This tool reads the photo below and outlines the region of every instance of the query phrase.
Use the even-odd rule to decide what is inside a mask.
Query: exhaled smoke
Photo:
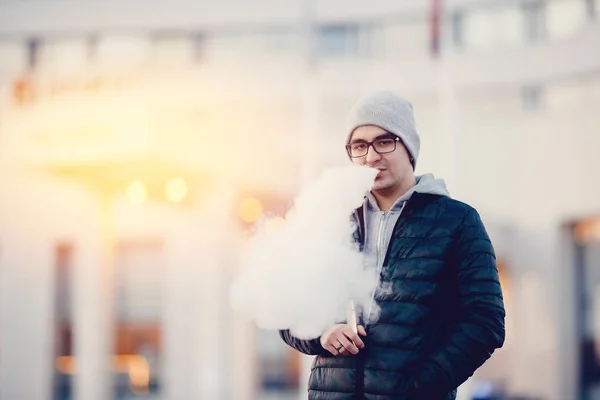
[[[294,206],[286,217],[286,224],[275,229],[272,225],[264,222],[253,237],[243,260],[239,275],[231,287],[231,306],[248,319],[255,321],[259,327],[266,329],[290,329],[295,336],[302,338],[313,338],[319,336],[333,324],[345,321],[347,305],[353,299],[358,309],[368,309],[372,293],[378,283],[373,269],[365,267],[364,259],[353,238],[356,226],[351,217],[353,211],[363,203],[365,195],[371,187],[378,171],[368,167],[347,166],[327,170],[295,200]]]

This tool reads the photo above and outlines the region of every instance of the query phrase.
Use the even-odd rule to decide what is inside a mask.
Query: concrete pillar
[[[231,264],[226,281],[226,299],[224,304],[228,318],[228,323],[224,333],[228,339],[223,350],[227,354],[228,366],[226,372],[229,388],[226,392],[227,398],[243,400],[260,400],[259,395],[258,334],[258,330],[255,324],[243,320],[232,310],[229,300],[230,285],[238,274],[239,258],[242,254],[236,254],[229,258]],[[234,246],[239,249],[243,246],[241,242]],[[240,241],[246,240],[243,238],[239,238]]]
[[[231,350],[232,341],[229,337],[230,332],[226,326],[227,315],[223,313],[226,301],[222,279],[224,274],[222,261],[224,249],[222,243],[215,243],[211,247],[209,241],[199,246],[203,254],[201,262],[195,262],[196,272],[200,276],[196,280],[197,286],[193,292],[195,303],[199,304],[197,311],[193,317],[197,322],[194,327],[198,346],[193,354],[197,377],[195,388],[195,398],[208,398],[218,400],[223,400],[226,379],[224,369],[226,360],[222,355]]]
[[[299,400],[306,400],[307,398],[308,385],[310,374],[310,370],[312,363],[314,359],[314,356],[310,356],[301,354],[301,373],[299,385]]]
[[[53,256],[50,245],[39,238],[32,232],[19,232],[19,223],[14,222],[5,226],[0,236],[1,249],[0,261],[0,399],[11,399],[46,400],[51,398],[53,358],[52,353],[53,316],[52,311],[52,275]],[[8,222],[3,217],[2,222]]]
[[[197,311],[202,305],[195,301],[193,295],[195,280],[196,268],[190,260],[195,260],[194,247],[197,239],[183,240],[176,240],[176,237],[170,236],[166,242],[166,259],[163,311],[163,386],[162,396],[166,399],[182,399],[193,398],[193,388],[199,376],[193,365],[193,355],[199,345],[195,327],[199,320]],[[187,229],[188,233],[193,231]]]
[[[86,235],[79,237],[76,249],[73,276],[73,337],[76,374],[74,378],[74,399],[79,400],[112,400],[112,372],[111,357],[113,353],[114,327],[113,315],[114,301],[114,236],[112,230],[113,218],[111,210],[112,204],[108,198],[102,198],[99,203],[98,226]]]
[[[231,320],[231,313],[228,301],[228,271],[234,261],[236,245],[228,242],[232,234],[230,222],[232,209],[229,205],[233,200],[232,185],[225,184],[219,188],[213,188],[211,197],[202,201],[193,215],[171,232],[168,240],[164,312],[164,398],[177,399],[197,398],[253,400],[252,379],[247,377],[253,375],[253,347],[249,345],[253,335],[247,326],[241,327]]]
[[[233,367],[230,373],[230,380],[232,399],[247,400],[260,400],[258,396],[258,385],[259,387],[258,377],[257,330],[254,326],[235,318],[231,326],[231,330],[229,337],[231,341],[230,348],[231,350],[230,355]]]
[[[245,339],[237,337],[238,332],[233,332],[228,322],[230,310],[228,296],[227,272],[235,258],[237,247],[232,238],[234,232],[232,224],[234,214],[235,186],[231,182],[222,181],[214,190],[210,190],[211,195],[203,202],[200,217],[197,224],[200,228],[199,241],[196,245],[196,256],[194,264],[196,271],[196,287],[194,291],[195,301],[202,306],[198,308],[196,332],[199,345],[196,350],[194,363],[197,367],[198,376],[195,394],[195,398],[208,398],[218,400],[224,400],[229,398],[242,399],[250,399],[252,394],[251,389],[247,394],[237,393],[233,396],[226,394],[226,388],[232,384],[237,387],[237,382],[227,382],[227,359],[224,355],[240,352],[252,359],[250,354],[236,346]],[[246,374],[252,373],[252,368],[248,368]]]

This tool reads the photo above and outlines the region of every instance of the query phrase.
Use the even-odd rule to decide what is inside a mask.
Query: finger
[[[362,336],[367,336],[365,328],[361,325],[358,325],[358,334]]]
[[[348,329],[344,331],[344,333],[348,339],[350,339],[357,348],[365,348],[364,343],[360,337],[356,334],[349,328]]]
[[[340,353],[344,351],[344,349],[350,353],[351,354],[357,354],[359,350],[354,344],[354,343],[349,340],[346,336],[342,335],[338,336],[339,343],[341,343],[343,347],[340,349]]]
[[[359,351],[360,350],[355,348],[356,353],[352,353],[343,347],[342,347],[339,352],[339,355],[342,356],[351,356],[357,354],[358,354]]]
[[[345,339],[343,335],[339,332],[331,336],[328,343],[336,352],[337,353],[341,353],[344,349],[344,345],[343,340]]]
[[[327,344],[324,348],[328,351],[333,355],[336,356],[340,354],[338,350],[335,348],[337,347],[331,344]]]
[[[339,350],[339,354],[342,356],[351,356],[352,354],[352,353],[348,351],[345,347],[342,346]],[[352,344],[350,341],[350,345],[352,346]]]

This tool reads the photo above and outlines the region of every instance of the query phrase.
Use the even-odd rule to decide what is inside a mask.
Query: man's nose
[[[368,151],[366,156],[366,160],[365,160],[367,164],[371,164],[380,160],[381,159],[381,155],[376,152],[372,145],[370,147],[369,145]]]

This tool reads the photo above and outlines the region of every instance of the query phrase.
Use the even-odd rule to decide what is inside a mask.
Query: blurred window
[[[523,43],[525,35],[524,16],[522,10],[518,4],[511,3],[492,7],[468,9],[454,19],[455,30],[454,39],[468,48],[479,49]]]
[[[585,1],[579,0],[554,0],[548,2],[545,9],[546,15],[546,25],[549,38],[561,38],[570,36],[582,28],[586,22],[587,18],[587,7]]]
[[[115,355],[113,359],[113,368],[115,388],[114,399],[119,400],[142,399],[153,400],[159,396],[161,380],[162,332],[159,324],[118,324],[115,339]]]
[[[317,50],[320,55],[330,56],[345,55],[355,55],[359,52],[360,32],[359,25],[330,24],[332,25],[324,25],[318,28],[317,33]]]
[[[278,333],[273,331],[258,330],[258,354],[260,377],[261,392],[258,398],[265,399],[283,399],[292,398],[296,399],[298,395],[300,372],[300,358],[298,353],[285,344],[280,338]]]
[[[0,80],[5,80],[2,78],[13,78],[26,70],[27,64],[27,48],[21,41],[0,41]]]
[[[386,57],[421,58],[429,57],[430,51],[430,28],[428,22],[424,20],[414,20],[412,21],[403,21],[398,23],[383,25],[380,29],[376,30],[378,36],[376,40],[372,40],[373,45],[383,44],[383,49],[379,50],[384,53]]]
[[[156,322],[160,320],[161,310],[162,286],[164,274],[163,246],[160,240],[141,240],[139,241],[129,241],[121,242],[117,248],[116,271],[116,292],[117,320],[124,322]]]
[[[266,32],[262,35],[264,36],[265,50],[272,53],[286,53],[295,51],[301,47],[301,36],[299,32],[289,29],[277,29],[275,30]]]
[[[135,36],[106,36],[99,39],[96,46],[94,54],[95,62],[99,67],[110,70],[114,69],[131,68],[139,67],[148,61],[152,51],[151,41],[149,37]]]
[[[88,51],[86,39],[71,39],[69,40],[61,40],[45,41],[39,51],[38,61],[37,66],[43,71],[52,74],[65,75],[76,74],[82,70],[86,66],[88,58]]]
[[[162,316],[162,290],[164,278],[164,247],[161,240],[142,239],[140,240],[126,240],[119,243],[116,252],[116,301],[117,323],[115,342],[115,356],[113,365],[115,388],[115,400],[142,399],[155,399],[160,391],[161,378],[160,374],[161,368],[160,363],[162,351],[161,326]]]
[[[185,66],[193,63],[201,58],[201,45],[202,37],[198,36],[160,35],[153,40],[152,60],[155,65],[164,66]]]
[[[293,54],[301,48],[301,35],[296,31],[278,28],[273,30],[246,32],[242,33],[238,32],[228,32],[209,35],[205,37],[202,43],[203,58],[210,62],[215,61],[233,61],[242,59],[254,62],[265,62],[270,63],[276,60],[272,57],[283,56],[289,54]]]

